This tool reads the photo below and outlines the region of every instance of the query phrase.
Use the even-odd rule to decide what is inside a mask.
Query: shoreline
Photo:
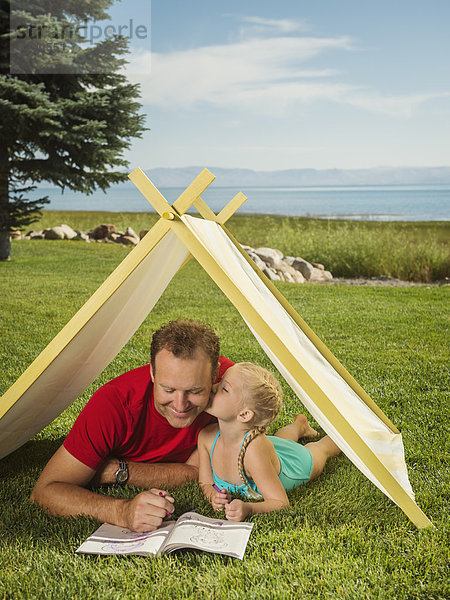
[[[242,211],[234,214],[231,218],[265,218],[284,219],[286,218],[304,220],[333,221],[333,222],[346,221],[354,223],[367,223],[424,224],[450,224],[450,217],[447,219],[433,219],[409,218],[405,215],[360,214],[348,214],[338,215],[316,214],[299,215],[275,213],[251,212]],[[92,214],[94,217],[96,214],[125,215],[141,216],[148,215],[155,217],[159,216],[155,210],[143,211],[117,210],[119,211],[103,210],[69,209],[48,209],[42,208],[42,214],[58,213],[77,214]],[[199,216],[199,212],[188,210],[186,214],[195,216]],[[390,218],[395,215],[398,218]]]

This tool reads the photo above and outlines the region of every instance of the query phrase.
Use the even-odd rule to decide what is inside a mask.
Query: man
[[[199,431],[213,419],[203,411],[208,404],[212,386],[233,363],[220,355],[220,342],[214,331],[204,324],[189,320],[176,320],[153,333],[150,364],[125,373],[98,389],[78,417],[62,446],[58,449],[44,469],[33,490],[31,498],[54,515],[67,516],[83,514],[140,532],[153,530],[159,526],[167,513],[173,511],[173,498],[159,488],[176,487],[198,478],[198,467],[196,446]],[[93,484],[127,484],[153,489],[138,494],[133,500],[99,495],[86,487]]]

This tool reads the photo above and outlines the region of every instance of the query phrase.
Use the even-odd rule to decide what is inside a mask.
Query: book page
[[[124,527],[120,527],[105,523],[98,528],[75,552],[79,553],[102,554],[124,554],[142,555],[157,554],[159,550],[166,540],[170,532],[174,528],[174,523],[165,524],[156,531],[145,533],[136,533]]]
[[[162,552],[171,552],[183,548],[189,548],[201,550],[213,553],[223,554],[242,559],[254,524],[241,522],[237,523],[224,520],[208,518],[192,511],[179,518],[175,527],[163,547]]]

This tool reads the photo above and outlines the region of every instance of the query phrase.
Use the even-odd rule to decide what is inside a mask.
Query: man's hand
[[[95,471],[74,458],[62,445],[51,459],[41,474],[31,494],[31,500],[37,502],[51,514],[58,516],[90,515],[101,521],[128,528],[141,532],[156,529],[167,515],[173,512],[173,499],[168,493],[158,489],[153,489],[142,493],[130,500],[97,494],[84,488],[95,476]],[[157,465],[162,469],[164,465]],[[143,465],[149,467],[156,465]],[[161,484],[160,488],[166,487]]]
[[[225,505],[225,512],[227,520],[236,521],[243,521],[251,512],[251,503],[246,503],[234,498],[230,503]]]
[[[123,520],[128,528],[134,531],[141,533],[155,530],[161,525],[162,521],[172,513],[174,509],[174,499],[164,491],[152,488],[150,491],[145,491],[139,494],[133,499],[126,502],[123,506]]]

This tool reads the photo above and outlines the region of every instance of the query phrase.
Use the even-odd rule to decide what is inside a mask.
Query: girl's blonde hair
[[[282,406],[282,390],[280,384],[274,375],[264,368],[249,362],[242,362],[235,365],[243,377],[243,401],[244,405],[254,411],[254,415],[252,419],[249,423],[252,429],[244,441],[238,457],[238,467],[240,476],[252,496],[259,496],[249,486],[245,477],[243,464],[246,451],[248,446],[257,435],[265,433],[269,425],[276,417],[280,411]]]

